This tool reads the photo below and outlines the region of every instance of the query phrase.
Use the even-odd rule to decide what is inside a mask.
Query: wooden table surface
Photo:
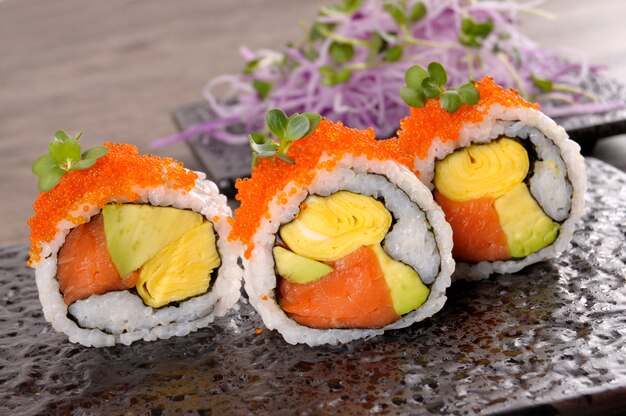
[[[29,172],[34,157],[44,153],[54,131],[62,129],[72,132],[84,130],[83,146],[92,146],[106,140],[122,141],[136,144],[142,152],[173,156],[192,169],[200,169],[199,165],[184,143],[157,149],[150,148],[150,141],[176,132],[169,114],[171,109],[182,104],[201,100],[201,89],[208,80],[218,75],[239,72],[243,64],[238,54],[238,46],[280,48],[287,40],[298,40],[302,34],[302,25],[313,17],[321,4],[335,3],[330,1],[260,0],[187,0],[183,1],[153,0],[115,0],[97,1],[71,0],[0,0],[0,199],[0,217],[6,221],[0,229],[0,245],[24,243],[28,240],[27,218],[32,215],[32,203],[37,193],[35,176]],[[542,8],[558,16],[554,21],[531,16],[525,18],[524,31],[539,43],[549,47],[568,47],[585,53],[592,63],[609,65],[608,75],[626,83],[626,27],[623,22],[626,12],[626,0],[550,0]],[[626,135],[601,141],[597,149],[598,155],[616,163],[626,161]]]

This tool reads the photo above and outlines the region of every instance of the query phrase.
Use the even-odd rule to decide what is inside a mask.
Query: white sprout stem
[[[571,97],[565,94],[557,92],[548,92],[550,93],[545,93],[537,95],[537,99],[550,100],[554,100],[563,102],[571,105],[575,105],[577,103]]]
[[[466,48],[466,57],[468,69],[468,75],[470,80],[474,79],[474,56],[472,52],[469,48]]]
[[[519,10],[526,13],[535,15],[552,21],[556,20],[556,16],[552,13],[549,12],[542,9],[534,8],[531,7],[527,8],[520,8]]]
[[[514,80],[518,88],[520,94],[524,97],[526,96],[522,79],[516,69],[511,65],[506,56],[502,53],[497,53],[496,56],[503,64]]]
[[[413,45],[430,47],[444,49],[450,49],[456,47],[457,45],[453,43],[432,41],[428,40],[415,38],[405,25],[402,28],[404,39],[403,39],[405,43]]]
[[[572,85],[566,84],[560,84],[556,83],[558,84],[553,84],[553,90],[565,92],[569,92],[575,94],[579,94],[583,95],[589,99],[594,102],[598,102],[598,96],[586,90]]]
[[[349,37],[337,34],[322,27],[320,27],[319,30],[324,36],[335,41],[342,43],[346,43],[358,46],[362,46],[369,47],[371,42],[365,40],[354,38]]]

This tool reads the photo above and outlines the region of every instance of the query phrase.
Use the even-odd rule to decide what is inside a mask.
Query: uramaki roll
[[[454,243],[453,255],[457,263],[455,278],[472,279],[484,278],[492,273],[513,273],[530,264],[553,258],[566,249],[577,223],[583,214],[586,185],[585,167],[578,144],[568,139],[565,130],[539,111],[539,105],[526,102],[515,90],[506,90],[496,85],[492,78],[486,78],[475,84],[480,94],[480,101],[475,105],[463,105],[452,115],[440,107],[438,100],[429,100],[424,108],[412,108],[410,115],[401,121],[401,128],[398,132],[399,147],[413,158],[413,169],[422,181],[432,189],[436,200],[442,207],[452,227]]]
[[[376,141],[372,130],[358,131],[324,120],[310,136],[292,143],[288,154],[296,163],[289,164],[281,160],[260,159],[250,179],[237,181],[238,197],[242,204],[235,214],[232,238],[240,239],[246,247],[243,260],[245,288],[251,303],[260,314],[266,326],[279,331],[287,342],[314,345],[343,343],[380,334],[389,329],[402,328],[431,316],[443,306],[454,265],[451,256],[451,232],[442,212],[434,202],[429,191],[408,168],[397,161],[398,154]]]
[[[109,152],[88,169],[69,171],[53,189],[39,194],[34,204],[35,215],[29,220],[32,242],[29,265],[36,269],[36,280],[45,319],[58,331],[67,334],[70,341],[97,347],[131,343],[140,339],[148,341],[182,335],[206,326],[236,303],[240,293],[241,268],[236,264],[240,248],[236,242],[228,242],[231,212],[216,185],[204,179],[203,173],[189,171],[172,159],[138,154],[136,147],[125,144],[106,143]]]

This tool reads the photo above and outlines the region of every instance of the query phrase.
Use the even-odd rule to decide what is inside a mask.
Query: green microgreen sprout
[[[545,93],[551,93],[542,95],[546,98],[552,98],[572,104],[575,103],[570,97],[564,97],[561,93],[580,94],[585,96],[593,102],[598,102],[598,97],[595,95],[581,88],[572,85],[556,83],[551,80],[539,77],[531,73],[531,80],[538,89]]]
[[[399,27],[405,27],[407,24],[407,12],[403,4],[399,2],[393,1],[385,3],[383,7],[384,11],[388,13]]]
[[[290,164],[296,163],[287,154],[292,142],[309,136],[316,128],[321,120],[321,116],[316,113],[309,112],[301,114],[296,113],[288,117],[284,111],[280,109],[270,109],[265,116],[265,121],[267,128],[279,141],[274,140],[267,134],[255,132],[249,135],[249,143],[252,150],[252,167],[256,166],[260,157],[274,158],[274,156]]]
[[[409,24],[413,24],[424,18],[427,13],[427,7],[422,1],[418,2],[412,5],[410,9],[407,9],[405,2],[393,1],[387,1],[383,7],[386,12],[390,14],[393,19],[399,27],[405,27]]]
[[[404,50],[403,46],[401,45],[395,45],[384,50],[384,60],[388,62],[395,62],[399,61],[402,57]]]
[[[484,22],[477,22],[469,17],[462,18],[461,27],[461,31],[458,40],[461,44],[467,47],[478,48],[482,47],[484,41],[494,28],[493,20],[488,20]]]
[[[414,4],[409,11],[409,20],[413,23],[417,22],[425,17],[427,13],[427,9],[425,4],[421,1]]]
[[[531,79],[534,85],[543,91],[553,91],[554,89],[554,85],[552,81],[551,80],[538,77],[533,74],[531,74]]]
[[[336,69],[331,66],[325,65],[319,68],[321,79],[321,84],[325,86],[335,86],[335,85],[347,82],[350,78],[352,74],[352,69],[348,68]]]
[[[321,6],[320,11],[321,15],[332,16],[351,15],[360,9],[363,0],[343,0],[341,4],[328,6]]]
[[[260,100],[262,101],[266,99],[270,92],[273,86],[274,85],[270,82],[256,79],[252,81],[252,86],[256,91]]]
[[[325,23],[315,22],[310,28],[308,32],[308,41],[311,42],[322,39],[326,38],[328,33],[332,33],[336,26],[336,24],[330,23]]]
[[[440,106],[451,114],[459,109],[462,104],[472,105],[478,103],[480,98],[478,90],[471,81],[457,88],[453,88],[445,89],[443,88],[447,82],[447,73],[441,64],[437,62],[431,62],[427,69],[419,65],[410,66],[405,75],[406,86],[402,87],[399,92],[404,102],[411,107],[419,108],[423,108],[429,99],[439,99]]]
[[[71,171],[86,169],[92,167],[98,159],[107,154],[109,150],[107,147],[101,146],[92,147],[81,154],[81,147],[78,141],[82,134],[82,132],[77,133],[74,137],[69,136],[65,131],[57,131],[52,142],[48,145],[48,153],[37,158],[33,163],[31,168],[33,173],[38,177],[38,189],[42,192],[47,192],[56,186],[64,175]]]
[[[332,60],[335,64],[340,65],[344,64],[352,59],[354,52],[354,47],[348,43],[332,42],[329,48],[329,52]]]
[[[456,46],[452,43],[432,41],[424,39],[418,39],[414,37],[412,29],[415,24],[427,16],[428,10],[424,2],[418,2],[412,5],[409,9],[404,1],[390,0],[384,4],[383,8],[392,18],[400,30],[402,36],[398,36],[398,41],[408,44],[437,48],[451,48]]]
[[[243,73],[247,75],[253,74],[258,68],[260,60],[261,59],[254,59],[247,61],[245,67],[244,65]]]
[[[325,86],[334,86],[348,81],[354,71],[363,70],[385,62],[396,62],[401,60],[406,45],[416,45],[445,48],[454,47],[452,43],[442,43],[421,39],[414,38],[411,28],[426,16],[428,11],[426,5],[420,1],[408,7],[404,1],[387,0],[384,5],[384,9],[393,19],[398,26],[400,34],[395,34],[377,31],[373,33],[369,39],[361,39],[342,35],[334,32],[334,25],[316,22],[309,32],[309,42],[322,37],[333,41],[328,48],[332,64],[319,67],[321,84]],[[361,2],[345,0],[343,4],[331,9],[322,9],[322,15],[329,15],[333,13],[352,14],[360,8]],[[355,47],[368,47],[369,52],[366,63],[356,64],[349,64],[354,55]]]
[[[339,38],[331,43],[329,47],[329,53],[333,65],[325,65],[320,67],[319,69],[321,80],[321,84],[327,86],[332,86],[347,82],[352,75],[353,69],[346,65],[353,58],[355,49],[352,42],[347,42],[340,38]]]

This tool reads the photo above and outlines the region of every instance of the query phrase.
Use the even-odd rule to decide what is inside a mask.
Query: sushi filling
[[[434,192],[435,199],[442,208],[453,230],[454,247],[452,252],[455,259],[470,262],[493,261],[523,258],[552,244],[558,236],[562,221],[567,218],[570,207],[571,187],[565,175],[566,170],[557,148],[535,129],[522,127],[517,123],[511,123],[505,130],[505,134],[488,143],[473,144],[455,151],[435,163]]]
[[[302,325],[319,329],[338,328],[380,328],[398,320],[404,315],[418,308],[427,300],[430,291],[418,272],[412,267],[393,258],[383,247],[383,242],[398,223],[383,203],[373,197],[342,190],[328,196],[310,195],[304,200],[296,217],[279,229],[280,241],[272,250],[278,276],[277,297],[279,305],[292,319]]]
[[[144,305],[156,309],[207,293],[210,288],[212,277],[221,264],[216,242],[216,236],[212,223],[199,214],[192,211],[168,207],[156,207],[148,205],[122,204],[110,204],[88,222],[71,230],[59,252],[57,278],[65,304],[70,305],[70,314],[74,311],[81,314],[79,305],[95,295],[103,295],[117,291],[132,291],[131,297],[140,298]]]

